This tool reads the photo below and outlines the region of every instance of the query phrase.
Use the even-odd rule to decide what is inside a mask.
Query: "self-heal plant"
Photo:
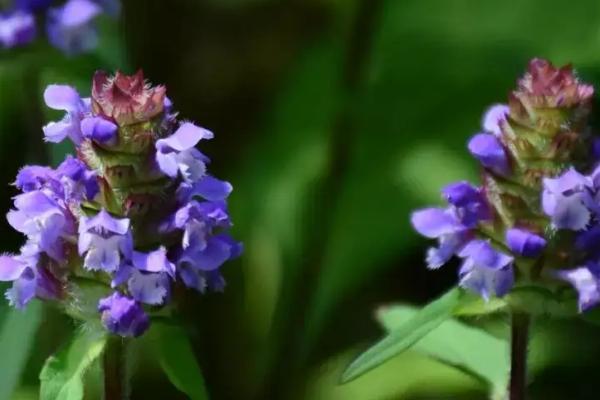
[[[91,98],[82,98],[74,88],[64,85],[49,85],[43,94],[48,107],[66,112],[62,118],[43,127],[45,141],[56,143],[69,139],[76,147],[76,157],[69,156],[55,169],[44,166],[26,166],[18,174],[14,185],[23,192],[14,198],[14,206],[7,216],[9,224],[28,238],[18,254],[0,256],[0,280],[13,282],[5,296],[14,307],[24,308],[34,297],[50,301],[93,328],[96,320],[111,334],[125,338],[141,336],[150,328],[152,316],[168,317],[178,293],[187,288],[202,293],[208,290],[221,291],[226,284],[219,270],[224,263],[240,255],[242,248],[227,232],[232,225],[228,213],[226,200],[233,186],[208,174],[207,167],[210,160],[196,148],[201,141],[213,138],[211,132],[190,122],[179,120],[164,86],[150,86],[141,71],[131,76],[118,72],[113,77],[101,71],[94,74]]]
[[[523,399],[525,391],[527,333],[531,318],[539,313],[566,316],[574,316],[600,303],[600,172],[598,162],[598,139],[593,136],[588,120],[594,91],[592,86],[581,82],[570,66],[558,68],[545,60],[534,59],[509,96],[507,104],[495,104],[483,115],[482,130],[470,139],[467,148],[483,169],[480,187],[465,181],[449,184],[441,190],[446,206],[422,209],[412,213],[411,220],[414,229],[425,237],[437,240],[438,244],[427,251],[426,262],[429,269],[438,269],[456,256],[462,261],[458,270],[458,286],[484,300],[479,307],[464,307],[464,301],[472,301],[473,297],[455,290],[425,308],[411,323],[422,328],[418,336],[406,327],[399,330],[404,336],[391,334],[355,361],[345,374],[345,379],[351,379],[407,348],[433,329],[445,318],[456,315],[484,313],[505,310],[512,314],[512,344],[509,393],[511,399]],[[576,297],[568,289],[568,283],[576,289]]]

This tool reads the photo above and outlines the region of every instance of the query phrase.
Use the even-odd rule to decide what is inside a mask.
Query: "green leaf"
[[[42,307],[40,303],[36,301],[30,304],[25,311],[19,310],[11,309],[4,320],[0,334],[0,374],[0,400],[6,400],[10,398],[18,383],[30,352],[36,333],[41,321]]]
[[[562,296],[546,288],[539,286],[520,286],[514,288],[506,299],[512,310],[519,310],[533,315],[550,316],[557,318],[573,317],[577,315],[576,300],[566,292],[569,297]]]
[[[92,367],[104,350],[107,340],[107,336],[103,333],[81,329],[75,335],[74,339],[68,347],[60,351],[59,353],[48,358],[40,374],[41,387],[40,388],[40,400],[79,400],[83,399],[85,391],[84,387],[85,375],[88,369]]]
[[[433,301],[423,308],[405,323],[400,326],[354,360],[342,375],[342,383],[348,382],[358,377],[410,348],[427,334],[451,317],[454,310],[461,303],[461,290],[454,288],[441,297]]]
[[[471,374],[485,381],[490,387],[493,393],[503,393],[506,388],[510,362],[509,357],[509,346],[507,341],[496,337],[482,330],[467,325],[455,320],[448,320],[443,322],[415,344],[413,349],[428,355]],[[404,323],[417,315],[419,311],[413,307],[396,305],[379,309],[377,315],[379,321],[387,331],[391,333],[401,328]]]
[[[483,299],[481,296],[470,293],[465,293],[465,302],[454,310],[454,316],[478,316],[494,314],[506,311],[508,305],[505,298],[492,298],[488,300]],[[469,296],[471,300],[466,300]]]
[[[487,398],[485,391],[480,382],[472,376],[465,374],[459,370],[417,351],[409,350],[395,357],[380,367],[347,384],[339,385],[339,377],[351,358],[352,349],[339,354],[314,368],[307,382],[306,395],[302,398],[313,400],[371,400],[394,399],[465,399],[464,393],[477,394],[466,398],[471,399],[483,399]]]
[[[184,330],[178,326],[161,322],[154,322],[152,330],[152,338],[151,342],[158,358],[162,368],[173,385],[188,396],[191,400],[203,400],[209,398],[206,389],[202,372],[194,356],[194,352],[189,340]]]

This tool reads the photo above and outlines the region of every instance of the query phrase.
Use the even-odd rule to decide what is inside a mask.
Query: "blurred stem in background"
[[[510,395],[509,400],[525,400],[526,396],[527,376],[527,367],[528,347],[530,320],[530,316],[521,312],[515,312],[512,314],[511,341],[511,364],[509,390]]]
[[[355,105],[370,58],[372,41],[378,25],[378,20],[383,0],[358,0],[354,7],[352,19],[346,29],[346,47],[339,85],[344,99],[333,122],[329,157],[328,173],[322,180],[320,193],[324,194],[319,201],[321,210],[334,210],[344,181],[355,124]],[[311,293],[317,285],[321,271],[325,268],[324,261],[325,250],[329,244],[329,235],[332,231],[333,218],[330,212],[321,221],[319,228],[311,231],[315,234],[310,242],[314,243],[312,256],[308,258],[301,279],[305,282],[290,289],[294,292],[286,294],[292,304],[285,304],[286,318],[290,318],[287,310],[294,310],[293,319],[288,321],[280,337],[289,339],[282,343],[282,347],[278,361],[286,364],[274,369],[274,374],[279,376],[272,380],[273,387],[266,389],[279,397],[291,389],[294,393],[302,389],[297,386],[298,380],[302,381],[305,368],[315,342],[311,338],[306,322],[313,306]]]

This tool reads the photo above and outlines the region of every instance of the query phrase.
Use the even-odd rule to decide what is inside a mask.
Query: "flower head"
[[[590,173],[591,168],[597,161],[597,141],[589,133],[588,124],[593,88],[581,82],[570,66],[556,67],[546,60],[534,59],[510,96],[507,105],[497,104],[489,108],[482,118],[483,132],[475,134],[468,143],[468,151],[481,163],[483,184],[480,190],[463,183],[450,184],[441,191],[450,206],[446,208],[429,208],[412,213],[412,224],[421,235],[438,240],[439,246],[427,250],[427,266],[436,269],[455,255],[463,260],[459,273],[459,285],[480,295],[486,300],[493,296],[505,296],[520,278],[543,285],[550,279],[555,287],[557,277],[571,283],[579,293],[581,311],[600,302],[598,263],[600,255],[597,244],[600,239],[600,167]]]
[[[69,137],[76,147],[77,157],[69,156],[55,169],[42,166],[27,166],[20,170],[14,185],[23,192],[15,197],[14,208],[7,217],[12,227],[27,236],[27,243],[18,255],[0,256],[0,280],[14,282],[7,295],[12,304],[23,308],[33,297],[58,299],[67,308],[76,306],[75,315],[81,315],[79,296],[86,296],[77,278],[85,278],[85,283],[96,282],[104,292],[109,286],[114,292],[101,299],[98,308],[104,326],[112,333],[123,336],[140,336],[149,326],[149,313],[174,301],[174,287],[221,291],[226,285],[220,270],[225,262],[241,255],[242,246],[229,235],[231,224],[226,201],[232,190],[232,185],[206,173],[209,160],[196,147],[200,140],[212,137],[212,133],[189,122],[180,123],[163,87],[153,87],[145,81],[141,72],[131,76],[118,73],[113,77],[99,71],[93,78],[92,100],[83,98],[69,85],[50,85],[43,94],[48,107],[65,111],[63,119],[44,126],[45,139],[50,142],[59,142]],[[470,204],[464,211],[476,215],[482,211]]]

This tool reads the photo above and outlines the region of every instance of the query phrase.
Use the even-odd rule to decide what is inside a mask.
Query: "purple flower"
[[[102,314],[101,318],[104,325],[108,330],[115,334],[125,337],[137,337],[143,334],[149,328],[150,322],[148,317],[141,305],[134,300],[115,291],[111,296],[99,300],[98,311]]]
[[[55,282],[45,270],[39,267],[39,247],[31,242],[22,247],[20,254],[12,256],[10,255],[4,255],[0,256],[0,281],[12,281],[13,285],[6,293],[6,297],[13,306],[20,309],[24,308],[34,297],[48,298],[57,298],[59,290]]]
[[[567,281],[577,290],[579,299],[578,302],[579,311],[582,312],[596,305],[600,302],[600,266],[595,262],[589,262],[585,266],[569,270],[563,270],[558,272],[558,277]]]
[[[16,11],[8,15],[0,16],[0,42],[4,48],[10,48],[27,44],[34,40],[36,33],[35,19],[33,15],[28,12],[22,11]]]
[[[112,286],[117,287],[126,282],[130,293],[135,300],[145,304],[156,305],[163,304],[170,294],[170,286],[171,282],[170,277],[175,279],[175,265],[168,260],[165,247],[161,247],[158,249],[148,253],[134,251],[132,255],[132,265],[126,264],[122,264],[113,279]]]
[[[447,185],[442,191],[443,196],[451,206],[445,209],[439,208],[429,208],[417,211],[412,214],[411,222],[415,230],[425,237],[438,239],[439,246],[428,249],[426,257],[427,266],[431,269],[436,269],[442,266],[466,244],[473,236],[471,230],[481,221],[491,219],[491,212],[481,191],[467,182],[458,182]]]
[[[88,138],[102,144],[113,145],[116,143],[118,126],[112,122],[104,118],[95,116],[97,117],[86,117],[81,122],[81,131],[84,138]]]
[[[504,122],[509,114],[510,110],[508,106],[503,104],[495,104],[488,109],[485,114],[483,118],[482,123],[483,129],[487,132],[493,133],[496,136],[500,136],[502,132],[501,131],[501,127]]]
[[[498,138],[492,134],[483,133],[479,133],[470,140],[468,144],[468,148],[471,154],[479,160],[484,167],[502,176],[506,176],[510,174],[511,170],[508,158],[504,148]]]
[[[139,252],[135,251],[132,256],[132,263],[134,267],[140,271],[159,273],[166,273],[169,275],[174,277],[175,273],[175,265],[168,260],[165,246],[148,253]]]
[[[130,231],[130,222],[128,218],[118,219],[113,217],[103,209],[93,218],[81,217],[79,228],[79,239],[78,246],[80,256],[85,254],[84,267],[89,270],[102,270],[108,272],[115,272],[121,264],[122,256],[126,258],[131,257],[132,251],[132,239]]]
[[[226,199],[232,191],[233,189],[232,185],[228,182],[219,180],[209,175],[206,175],[197,181],[192,183],[183,182],[177,190],[177,197],[180,202],[185,203],[198,196],[210,201],[221,201]]]
[[[468,228],[462,224],[454,211],[450,209],[430,208],[414,212],[411,218],[411,222],[415,230],[425,237],[438,239],[439,246],[437,248],[433,247],[428,249],[426,259],[428,268],[433,269],[437,269],[447,262],[469,239]]]
[[[101,8],[95,3],[89,0],[69,0],[61,7],[53,8],[48,11],[48,17],[47,30],[48,38],[51,44],[69,55],[77,54],[89,51],[95,48],[98,42],[98,36],[96,28],[93,24],[93,20],[102,12]]]
[[[66,214],[66,210],[61,207],[47,190],[38,190],[24,193],[15,197],[14,203],[15,209],[10,211],[7,215],[7,219],[10,225],[16,230],[26,235],[30,241],[39,245],[40,249],[51,257],[56,260],[62,260],[64,256],[63,247],[60,240],[63,236],[68,236],[74,234],[73,224],[70,217]]]
[[[170,295],[170,280],[167,274],[163,273],[145,273],[138,270],[132,270],[132,274],[128,282],[128,289],[134,299],[142,303],[153,305],[162,305]]]
[[[213,229],[219,227],[226,228],[232,226],[224,202],[202,202],[192,201],[175,213],[173,224],[177,228],[183,230],[182,245],[183,249],[190,247],[201,249],[206,248],[206,239]]]
[[[164,139],[161,139],[156,142],[156,160],[161,171],[168,176],[175,178],[179,172],[186,182],[193,182],[198,180],[205,175],[208,159],[199,151],[195,147],[198,142],[203,139],[211,139],[213,136],[212,132],[189,123],[183,123],[174,134]]]
[[[446,186],[442,189],[442,193],[448,203],[453,206],[460,221],[466,226],[471,227],[483,220],[487,220],[491,218],[491,212],[481,190],[471,185],[470,183],[462,181],[462,182],[453,183]]]
[[[55,179],[55,172],[52,168],[34,165],[32,166],[26,166],[21,169],[17,175],[14,185],[23,192],[27,192],[41,189],[51,181]]]
[[[225,202],[221,200],[200,202],[192,200],[177,211],[169,222],[169,231],[179,230],[183,232],[182,237],[181,248],[177,257],[178,273],[187,286],[203,292],[207,287],[217,290],[224,286],[219,283],[222,279],[217,271],[223,263],[239,256],[243,250],[241,244],[235,241],[226,233],[215,234],[215,230],[227,230],[231,225]],[[230,187],[226,191],[216,195],[216,191],[206,197],[221,198],[230,192]],[[211,177],[211,186],[214,182],[217,186],[222,187],[220,182]]]
[[[62,120],[55,122],[51,122],[43,128],[46,141],[56,143],[63,141],[68,136],[76,146],[82,142],[82,134],[80,124],[84,114],[90,111],[89,99],[82,99],[74,88],[64,85],[49,85],[44,92],[44,99],[47,106],[53,109],[67,111]]]
[[[588,190],[591,184],[590,180],[586,177],[577,172],[574,168],[571,168],[556,178],[545,178],[543,182],[542,205],[544,212],[550,217],[554,227],[560,229],[568,229],[577,231],[585,228],[589,222],[591,217],[591,213],[588,206],[593,201]]]
[[[84,163],[77,159],[69,155],[59,166],[56,170],[47,167],[37,166],[25,166],[19,172],[15,181],[15,185],[24,192],[38,191],[42,189],[55,200],[69,202],[74,200],[77,201],[84,199],[92,200],[99,191],[99,187],[96,173],[88,169]]]
[[[0,257],[0,281],[12,281],[14,286],[6,292],[6,297],[12,306],[21,309],[25,307],[35,296],[36,288],[36,278],[34,270],[38,260],[23,259],[19,256],[14,256],[4,255]]]
[[[239,243],[234,241],[226,234],[221,234],[207,238],[204,247],[188,247],[179,258],[178,263],[188,265],[197,270],[204,271],[210,271],[219,268],[224,262],[239,256],[241,252],[241,247]]]
[[[474,240],[470,242],[460,251],[459,256],[464,259],[463,263],[459,271],[460,286],[480,295],[487,301],[492,296],[502,297],[509,292],[513,285],[514,281],[514,274],[512,266],[513,258],[494,249],[489,242],[482,240]]]
[[[181,252],[177,262],[178,270],[182,279],[187,286],[203,292],[208,282],[205,280],[210,276],[215,276],[214,274],[223,263],[227,261],[238,257],[241,253],[243,249],[241,243],[234,241],[228,234],[221,234],[207,238],[204,248],[198,248],[190,247]]]
[[[438,238],[444,235],[456,233],[465,229],[453,211],[449,209],[433,208],[429,208],[413,212],[411,222],[416,231],[422,235],[429,238]]]
[[[508,230],[506,233],[506,243],[513,253],[521,256],[534,258],[540,255],[546,245],[546,240],[542,237],[527,230],[523,229],[514,228]]]
[[[127,264],[122,264],[114,276],[111,285],[114,288],[126,283],[130,294],[138,302],[151,305],[163,305],[170,296],[171,277],[174,277],[175,270],[175,266],[167,260],[164,252],[164,248],[161,249],[147,254],[135,252],[133,258],[134,262],[134,266]]]
[[[219,270],[207,271],[198,271],[186,266],[180,269],[180,275],[184,283],[187,287],[192,288],[202,293],[203,293],[207,290],[211,290],[217,292],[223,291],[226,285],[225,281]]]
[[[57,168],[56,173],[63,187],[65,200],[80,200],[84,198],[92,201],[99,192],[99,187],[96,172],[89,170],[83,162],[69,155]]]
[[[21,308],[34,298],[57,299],[68,304],[86,303],[87,290],[79,290],[80,278],[92,279],[104,284],[109,280],[115,292],[97,303],[104,326],[113,333],[127,337],[140,335],[149,328],[149,318],[143,307],[168,305],[174,286],[182,284],[200,291],[224,289],[225,283],[219,267],[225,262],[239,256],[244,249],[227,233],[232,225],[226,202],[233,186],[206,174],[207,158],[195,148],[200,140],[213,137],[211,133],[190,123],[179,124],[164,86],[153,87],[146,82],[141,71],[131,77],[118,72],[114,77],[102,72],[95,73],[92,89],[93,99],[82,99],[73,87],[62,85],[49,85],[44,94],[45,103],[51,108],[66,112],[63,118],[44,127],[45,141],[59,142],[69,137],[77,148],[77,157],[68,156],[56,169],[42,166],[26,166],[19,171],[14,185],[22,191],[14,200],[14,208],[6,215],[10,225],[28,238],[19,255],[0,255],[0,281],[12,282],[12,288],[5,294],[12,305]],[[89,7],[89,0],[68,0],[64,7],[52,11],[63,23],[94,18],[97,6]],[[456,208],[459,222],[480,214],[475,198]]]

